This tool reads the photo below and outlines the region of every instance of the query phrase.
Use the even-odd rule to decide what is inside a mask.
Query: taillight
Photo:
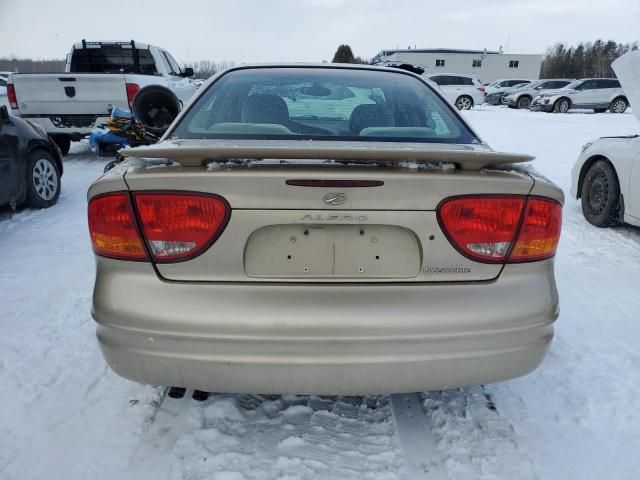
[[[15,88],[13,84],[7,84],[6,89],[7,87],[7,95],[10,106],[13,109],[18,109],[17,97],[16,95]]]
[[[207,194],[163,192],[133,193],[134,210],[129,192],[119,192],[95,197],[90,200],[88,210],[90,231],[94,252],[99,255],[124,260],[149,260],[147,248],[153,261],[160,263],[167,263],[188,260],[200,254],[212,245],[225,228],[230,216],[230,206],[221,196]],[[142,230],[139,231],[136,215]]]
[[[126,91],[128,104],[131,106],[133,102],[134,98],[139,91],[140,89],[139,85],[134,83],[126,83]]]
[[[486,91],[484,86],[478,86],[476,87],[481,93],[485,93]]]
[[[562,208],[560,204],[550,199],[538,197],[533,197],[528,199],[521,227],[513,249],[508,257],[510,262],[532,261],[548,258],[555,254],[560,237],[562,218]]]
[[[88,207],[88,223],[93,249],[96,254],[112,258],[127,260],[149,260],[141,237],[138,230],[130,201],[129,194],[124,191],[95,197],[90,200]]]
[[[221,197],[209,194],[161,192],[147,193],[139,192],[133,194],[136,209],[147,245],[155,262],[164,263],[187,260],[200,254],[215,242],[225,228],[230,216],[229,204]]]
[[[444,200],[439,206],[437,213],[439,223],[452,244],[464,255],[473,260],[486,263],[504,263],[534,261],[552,257],[555,253],[560,235],[562,206],[557,202],[548,198],[512,195],[498,196],[462,196]]]

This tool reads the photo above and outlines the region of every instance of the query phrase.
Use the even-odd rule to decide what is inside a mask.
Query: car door
[[[602,108],[608,107],[611,102],[619,93],[620,88],[620,84],[618,80],[614,79],[605,79],[599,81],[601,87],[600,91],[602,92],[601,98]]]
[[[462,95],[471,96],[470,88],[474,88],[472,78],[457,76],[450,76],[451,88],[451,97],[454,102]]]
[[[12,197],[16,195],[19,189],[18,180],[18,176],[17,161],[16,157],[18,149],[18,139],[16,135],[15,128],[10,120],[3,122],[0,118],[0,205],[3,205],[11,201]]]
[[[440,75],[429,78],[430,80],[437,84],[440,88],[444,94],[450,101],[454,102],[457,98],[455,87],[452,83],[453,81],[451,76],[445,75]]]
[[[571,96],[572,105],[575,107],[587,107],[592,105],[596,102],[597,94],[596,95],[597,81],[595,80],[585,80],[582,84],[578,85],[575,89],[576,93]]]
[[[191,97],[196,89],[189,79],[181,76],[181,69],[177,63],[169,53],[163,50],[159,50],[166,68],[169,74],[168,81],[168,85],[170,88],[182,102],[184,105]]]
[[[610,80],[601,79],[595,81],[596,86],[593,93],[593,104],[600,107],[605,108],[609,106],[610,100],[609,98],[613,89],[611,88],[611,84]]]

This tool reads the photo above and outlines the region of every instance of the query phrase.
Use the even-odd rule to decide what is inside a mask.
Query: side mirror
[[[6,106],[2,105],[1,107],[0,105],[0,124],[9,123],[9,114]]]
[[[182,75],[180,76],[187,78],[187,77],[191,77],[194,75],[194,71],[192,67],[185,67],[183,70]]]

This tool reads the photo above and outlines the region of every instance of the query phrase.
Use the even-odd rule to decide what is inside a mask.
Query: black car
[[[59,196],[61,187],[61,177],[63,168],[61,151],[41,127],[28,121],[8,114],[6,106],[0,106],[0,206],[10,204],[12,208],[24,205],[36,208],[45,208],[55,204]]]

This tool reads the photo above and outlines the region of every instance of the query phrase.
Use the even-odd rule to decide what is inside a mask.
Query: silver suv
[[[628,108],[628,101],[617,79],[603,78],[578,79],[563,88],[546,92],[534,98],[531,104],[531,110],[561,113],[565,113],[572,109],[592,109],[597,113],[602,113],[608,109],[613,113],[623,113]]]
[[[541,79],[508,92],[502,98],[502,104],[506,105],[512,108],[529,108],[533,98],[541,95],[549,90],[555,90],[563,88],[570,84],[575,79]]]

